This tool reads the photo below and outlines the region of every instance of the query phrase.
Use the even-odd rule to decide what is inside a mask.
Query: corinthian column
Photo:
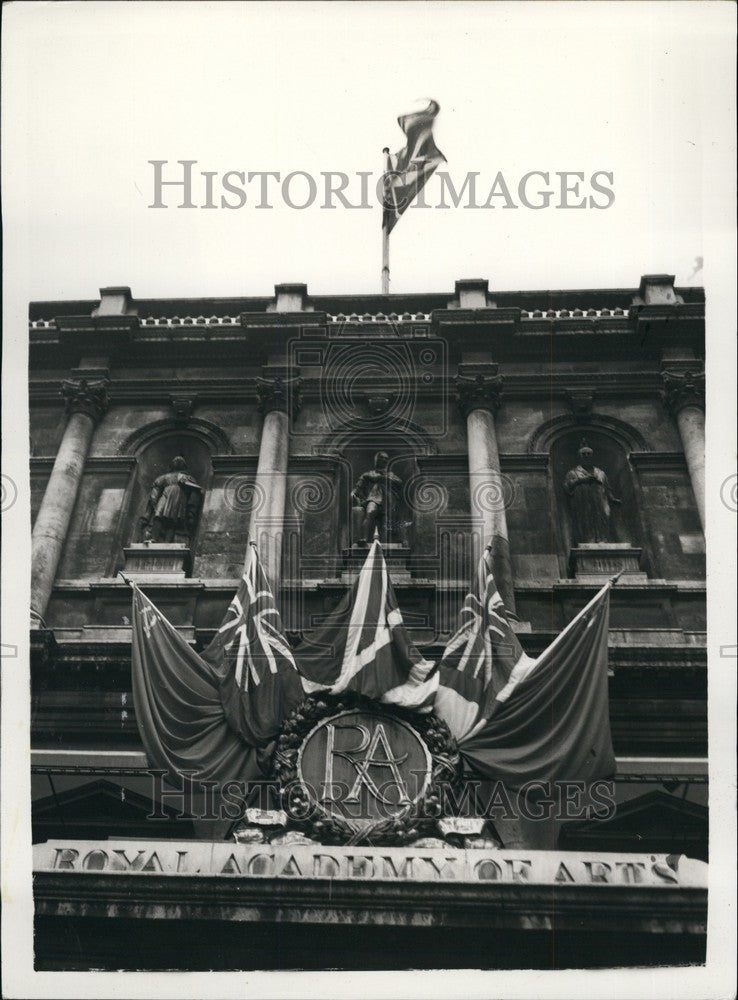
[[[696,369],[679,372],[662,371],[664,386],[664,401],[677,424],[703,530],[705,530],[705,379],[704,372]]]
[[[107,379],[79,379],[63,381],[61,390],[69,417],[32,533],[31,606],[31,627],[43,626],[43,618],[48,604],[75,503],[95,426],[107,407]]]
[[[257,390],[263,421],[255,486],[254,508],[249,533],[251,539],[257,544],[266,575],[276,596],[280,585],[282,547],[289,449],[289,432],[290,416],[296,413],[300,404],[300,378],[286,379],[277,374],[271,377],[257,379]]]
[[[496,583],[507,610],[515,614],[514,586],[509,548],[505,504],[508,493],[501,473],[494,414],[501,404],[502,376],[498,374],[498,365],[493,363],[460,365],[456,381],[457,399],[467,424],[468,457],[471,513],[475,524],[481,531],[481,546],[490,545]]]

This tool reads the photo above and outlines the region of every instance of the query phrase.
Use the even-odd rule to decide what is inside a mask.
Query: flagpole
[[[389,295],[390,274],[389,255],[389,231],[385,223],[387,217],[385,208],[383,203],[382,247],[382,260],[381,283],[382,295]],[[389,149],[390,148],[386,147],[382,150],[385,157],[385,174],[389,173],[391,167]],[[386,199],[386,181],[385,179],[384,195]]]

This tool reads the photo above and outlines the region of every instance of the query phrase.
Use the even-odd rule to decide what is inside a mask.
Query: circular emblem
[[[356,709],[326,717],[307,735],[298,752],[297,777],[319,809],[331,817],[346,820],[356,827],[369,827],[378,821],[405,814],[427,791],[431,779],[432,761],[426,746],[412,727],[400,719]]]
[[[280,736],[274,762],[275,773],[281,787],[283,805],[293,822],[306,828],[323,843],[404,843],[417,838],[426,827],[432,827],[442,813],[440,784],[456,784],[459,777],[459,759],[454,740],[444,722],[433,715],[422,715],[383,706],[355,694],[338,697],[313,697],[306,700],[287,721]]]

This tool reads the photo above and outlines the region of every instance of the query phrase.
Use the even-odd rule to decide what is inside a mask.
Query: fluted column
[[[254,494],[254,513],[250,527],[250,538],[257,544],[266,575],[276,596],[280,583],[289,447],[290,417],[296,413],[300,404],[300,379],[296,377],[288,379],[278,374],[271,377],[257,379],[257,390],[263,422]]]
[[[664,401],[677,424],[703,530],[705,530],[705,379],[704,372],[696,369],[679,372],[662,371],[664,386]]]
[[[107,379],[88,380],[81,378],[63,381],[61,390],[69,417],[32,533],[31,606],[31,627],[42,625],[78,493],[86,459],[96,424],[107,407]]]
[[[481,527],[483,546],[490,544],[494,574],[498,589],[508,611],[515,613],[514,584],[510,557],[505,505],[508,491],[501,473],[494,414],[501,404],[503,377],[499,375],[497,363],[460,365],[456,381],[457,399],[467,424],[467,433],[471,513],[475,523]]]

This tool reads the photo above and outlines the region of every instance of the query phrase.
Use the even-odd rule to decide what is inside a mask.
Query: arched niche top
[[[417,457],[437,454],[437,443],[425,429],[415,422],[405,420],[396,422],[386,428],[378,427],[369,431],[360,425],[345,428],[340,431],[325,435],[314,450],[316,455],[335,456],[343,456],[347,449],[354,449],[358,448],[377,451],[389,447],[396,447],[400,439],[408,452]]]
[[[154,421],[135,431],[128,436],[119,450],[119,454],[138,455],[147,449],[157,439],[174,435],[187,436],[198,440],[206,446],[211,455],[220,455],[233,454],[233,449],[228,437],[220,427],[210,421],[195,417],[189,419],[184,426],[171,418]]]
[[[541,424],[531,436],[527,450],[529,454],[549,454],[557,439],[577,433],[585,439],[589,430],[609,437],[623,449],[626,454],[633,452],[646,452],[651,450],[642,435],[629,424],[614,417],[596,414],[592,414],[585,424],[577,420],[572,415],[566,414],[554,418]]]

